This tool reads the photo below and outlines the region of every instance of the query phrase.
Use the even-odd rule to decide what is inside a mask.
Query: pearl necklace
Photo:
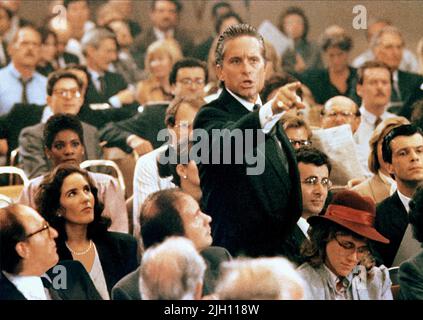
[[[68,250],[74,255],[79,256],[87,254],[91,249],[93,244],[92,240],[91,239],[89,245],[87,249],[83,251],[75,251],[72,249],[70,247],[67,243],[66,241],[65,244]]]

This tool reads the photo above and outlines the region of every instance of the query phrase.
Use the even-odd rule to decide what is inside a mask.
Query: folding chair
[[[0,174],[18,175],[22,181],[23,184],[15,185],[1,186],[0,189],[0,194],[1,194],[5,195],[13,200],[17,200],[19,198],[20,194],[24,187],[26,185],[30,182],[26,176],[26,175],[22,169],[11,166],[3,166],[1,167],[0,168]]]

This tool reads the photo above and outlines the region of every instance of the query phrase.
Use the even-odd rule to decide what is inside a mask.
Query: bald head
[[[321,126],[324,128],[330,128],[346,124],[350,124],[353,134],[356,131],[360,123],[360,115],[359,108],[355,102],[349,98],[344,96],[335,96],[326,102],[322,111],[322,119]]]

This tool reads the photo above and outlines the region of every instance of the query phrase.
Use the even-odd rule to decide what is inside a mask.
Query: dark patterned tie
[[[100,93],[104,95],[106,91],[106,87],[105,78],[104,76],[99,76],[98,78]]]
[[[27,89],[27,87],[28,83],[33,79],[31,78],[27,79],[19,78],[20,83],[22,84],[22,88],[21,103],[26,104],[28,104]]]
[[[375,121],[374,125],[375,129],[382,121],[382,118],[381,117],[377,117]]]
[[[259,110],[261,106],[260,104],[255,104],[253,107],[253,111]]]

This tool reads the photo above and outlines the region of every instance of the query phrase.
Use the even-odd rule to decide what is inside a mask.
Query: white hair
[[[191,241],[183,237],[169,237],[162,243],[147,249],[142,258],[139,281],[140,293],[143,300],[191,300],[195,298],[196,291],[199,285],[203,283],[204,274],[206,269],[206,265],[203,259],[196,249]]]

